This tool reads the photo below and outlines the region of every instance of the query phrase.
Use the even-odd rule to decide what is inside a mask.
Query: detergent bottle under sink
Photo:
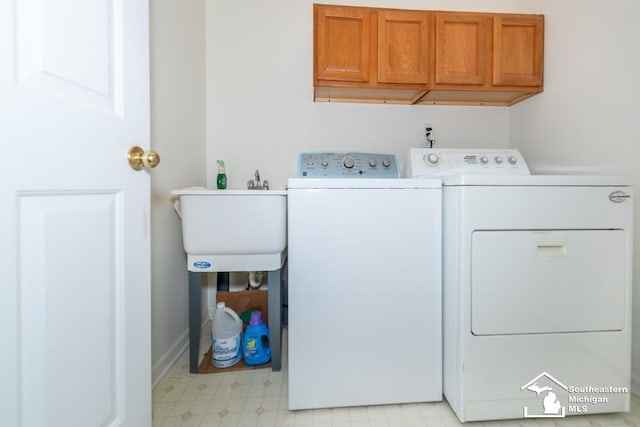
[[[264,364],[270,361],[271,355],[269,332],[267,325],[263,321],[261,311],[252,311],[250,321],[246,329],[243,340],[243,356],[246,365],[251,366]]]
[[[242,354],[242,331],[243,323],[239,316],[233,309],[226,307],[225,302],[218,302],[216,308],[213,319],[212,332],[213,341],[212,344],[212,362],[215,367],[222,368],[233,366],[241,360]]]

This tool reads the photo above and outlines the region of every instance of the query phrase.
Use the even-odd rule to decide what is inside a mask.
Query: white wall
[[[226,160],[229,188],[244,188],[256,169],[260,169],[262,177],[270,180],[273,188],[283,188],[288,178],[295,175],[297,154],[306,150],[362,150],[395,152],[403,165],[408,148],[422,144],[424,123],[433,124],[440,147],[507,147],[509,108],[489,107],[404,106],[360,104],[314,103],[312,83],[313,58],[313,0],[244,1],[240,2],[208,0],[207,7],[207,176],[209,187],[215,187],[216,159]],[[416,0],[378,1],[340,1],[345,4],[421,9],[460,10],[479,10],[478,3],[482,3],[482,11],[512,11],[511,5],[518,1],[496,0]]]
[[[170,190],[205,182],[205,57],[204,18],[205,0],[159,0],[150,2],[151,70],[151,145],[160,155],[161,161],[158,167],[151,171],[152,197],[151,227],[152,237],[152,354],[153,379],[156,383],[188,345],[188,300],[186,258],[182,246],[181,225],[170,203]]]
[[[509,139],[513,147],[520,149],[533,170],[540,172],[566,171],[626,174],[636,188],[640,188],[640,168],[636,165],[640,154],[637,126],[640,115],[640,57],[639,53],[640,29],[636,21],[640,13],[640,3],[636,0],[619,0],[612,2],[597,0],[530,0],[521,2],[522,6],[536,7],[545,17],[545,92],[511,108]],[[640,310],[638,285],[640,277],[640,251],[636,250],[634,266],[635,286],[634,316],[633,389],[636,394],[640,391]],[[640,213],[636,202],[635,229],[635,248],[640,244],[638,221]]]
[[[640,183],[640,169],[634,166],[640,150],[636,141],[635,126],[638,114],[640,63],[637,44],[640,39],[640,27],[636,24],[640,3],[635,0],[618,0],[612,3],[601,0],[370,0],[333,2],[345,4],[424,9],[528,12],[545,14],[545,92],[510,108],[418,106],[312,103],[312,0],[232,1],[208,0],[206,14],[207,148],[206,170],[207,185],[215,186],[215,159],[226,160],[230,188],[242,188],[257,167],[275,188],[283,188],[288,177],[295,175],[296,155],[303,150],[366,150],[395,152],[403,159],[407,148],[421,143],[423,123],[433,123],[440,145],[447,147],[474,146],[496,147],[511,146],[520,149],[536,171],[593,169],[627,174],[636,186]],[[640,340],[635,340],[634,363],[635,378],[640,380]],[[634,274],[638,278],[640,271],[636,266]]]

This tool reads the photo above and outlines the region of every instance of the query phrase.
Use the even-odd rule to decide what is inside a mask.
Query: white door
[[[129,146],[149,147],[148,6],[147,0],[0,0],[0,379],[0,426],[149,426],[151,422],[150,347],[150,321],[149,172],[134,172],[126,162]]]

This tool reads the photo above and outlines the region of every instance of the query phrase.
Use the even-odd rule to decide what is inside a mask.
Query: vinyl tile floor
[[[462,426],[446,402],[325,409],[293,411],[288,411],[287,350],[287,333],[283,330],[283,366],[281,372],[272,372],[270,368],[213,374],[189,374],[188,351],[183,354],[171,371],[153,390],[153,427],[186,426],[249,426],[253,427],[310,426],[357,427]],[[632,396],[631,413],[567,417],[558,421],[542,420],[514,420],[463,424],[470,427],[485,426],[548,426],[552,427],[575,426],[613,426],[640,427],[640,398]],[[209,339],[203,334],[200,357],[207,351],[210,345]]]

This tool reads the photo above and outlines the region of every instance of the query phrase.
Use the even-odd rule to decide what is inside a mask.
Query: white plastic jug
[[[219,302],[215,310],[212,328],[212,362],[215,367],[222,368],[233,366],[241,360],[242,354],[242,333],[243,323],[236,312],[233,309],[226,307],[224,302]]]

